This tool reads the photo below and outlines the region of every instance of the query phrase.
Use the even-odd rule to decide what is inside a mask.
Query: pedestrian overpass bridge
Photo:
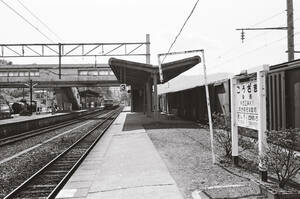
[[[32,64],[28,65],[8,65],[0,66],[0,88],[18,88],[27,87],[28,82],[31,81],[35,84],[35,88],[49,88],[72,87],[96,87],[119,86],[120,84],[116,77],[108,64],[62,64],[60,71],[59,70],[59,66],[56,64]],[[61,78],[59,78],[59,72],[61,73]]]

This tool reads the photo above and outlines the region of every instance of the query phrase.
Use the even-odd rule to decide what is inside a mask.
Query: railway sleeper
[[[78,160],[78,159],[80,155],[75,154],[77,155],[72,154],[68,154],[62,157],[58,160],[57,161],[57,162],[62,161],[74,161]]]
[[[38,196],[34,197],[16,197],[13,199],[47,199],[47,197],[43,197]]]
[[[87,150],[94,141],[96,139],[96,135],[94,138],[90,138],[90,140],[86,140],[84,143],[80,143],[76,146],[76,150],[82,150],[80,151],[85,152],[85,150]]]
[[[51,193],[52,189],[39,189],[35,190],[21,190],[23,191],[19,194],[21,195],[17,195],[18,198],[18,196],[20,197],[24,197],[24,195],[28,197],[32,197],[47,196]]]
[[[28,188],[30,189],[34,189],[47,188],[51,188],[51,189],[56,187],[58,185],[56,184],[41,184],[39,185],[29,185]]]
[[[51,171],[47,171],[44,173],[45,175],[50,174],[65,174],[70,170],[49,170]]]
[[[78,159],[73,159],[75,160],[60,160],[56,162],[53,163],[53,165],[66,164],[70,165],[71,164],[76,163]]]
[[[38,191],[31,191],[27,190],[29,191],[21,191],[23,192],[19,195],[16,196],[18,197],[23,198],[27,198],[26,197],[28,198],[41,197],[47,197],[51,192],[51,190],[45,191],[47,190],[43,191],[42,190]]]
[[[77,160],[84,154],[87,149],[88,148],[84,148],[79,151],[76,149],[78,151],[74,152],[73,151],[69,153],[72,153],[69,155],[73,155],[71,156],[76,157],[76,161]],[[74,159],[75,161],[75,158]]]
[[[63,173],[44,173],[43,175],[45,178],[45,180],[48,180],[49,177],[51,181],[53,178],[58,179],[62,178],[62,176],[63,178],[66,173],[65,172]]]
[[[64,176],[65,175],[53,174],[42,174],[44,175],[40,176],[36,179],[35,180],[32,184],[47,184],[52,183],[50,184],[54,183],[52,184],[59,182]]]
[[[70,170],[68,169],[72,168],[73,165],[69,164],[56,164],[54,165],[53,165],[49,168],[52,169],[56,170],[54,169],[59,170],[57,169],[64,170]]]
[[[48,178],[44,179],[46,178],[41,178],[37,179],[32,183],[29,185],[28,186],[42,185],[47,184],[45,185],[50,184],[58,184],[61,180],[63,178],[59,177],[61,178],[51,178],[51,180],[48,176]]]

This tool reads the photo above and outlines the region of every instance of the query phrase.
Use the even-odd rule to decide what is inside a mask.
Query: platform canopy
[[[162,64],[161,67],[162,67],[163,81],[162,83],[166,82],[174,78],[184,72],[190,69],[194,66],[201,62],[201,58],[198,56],[193,56],[195,57],[191,57],[175,61]]]
[[[114,73],[117,78],[121,83],[125,83],[130,85],[141,86],[145,84],[153,75],[157,75],[157,79],[159,79],[159,67],[148,64],[141,63],[118,59],[114,58],[109,58],[109,64]],[[162,69],[164,83],[175,77],[188,70],[199,63],[200,63],[201,59],[198,55],[193,57],[191,57],[163,64],[161,65]]]
[[[138,86],[144,85],[151,77],[152,74],[158,73],[158,68],[148,64],[141,63],[124,60],[114,58],[110,58],[109,60],[109,64],[112,70],[117,78],[121,83],[125,83],[129,85],[133,85]]]

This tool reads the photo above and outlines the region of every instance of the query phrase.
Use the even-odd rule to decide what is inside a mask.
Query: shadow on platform
[[[201,127],[195,123],[190,121],[186,121],[178,119],[172,120],[168,120],[167,118],[160,116],[158,121],[156,121],[152,118],[148,117],[145,115],[141,113],[130,113],[126,115],[126,117],[125,122],[122,131],[129,131],[136,130],[140,129],[144,127],[146,129],[165,129],[180,128],[184,128],[197,129]]]

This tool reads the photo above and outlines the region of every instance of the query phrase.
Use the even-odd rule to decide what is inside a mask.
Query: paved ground
[[[91,152],[83,163],[71,178],[62,191],[58,194],[57,198],[81,198],[128,199],[139,198],[148,199],[164,199],[183,199],[175,183],[168,170],[145,131],[141,124],[148,119],[143,114],[132,114],[127,112],[123,112],[114,123],[110,129]]]
[[[222,198],[236,198],[255,199],[261,195],[258,186],[251,180],[247,177],[247,173],[240,169],[224,168],[217,164],[213,165],[211,160],[209,133],[194,123],[180,120],[168,120],[161,118],[159,122],[155,122],[141,114],[132,114],[127,112],[123,112],[103,138],[87,158],[56,198],[103,198],[108,199],[123,198],[184,198],[191,199],[193,195],[197,197],[199,191],[203,191],[208,196],[213,199]],[[142,124],[146,129],[142,128]]]

